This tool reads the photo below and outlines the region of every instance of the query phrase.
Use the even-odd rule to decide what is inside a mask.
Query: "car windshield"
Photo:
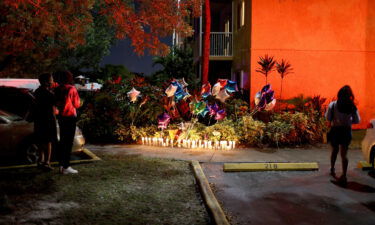
[[[0,116],[4,117],[9,120],[12,121],[18,121],[22,120],[22,118],[14,114],[0,110]]]

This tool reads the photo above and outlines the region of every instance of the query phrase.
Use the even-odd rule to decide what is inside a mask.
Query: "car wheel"
[[[32,141],[32,138],[27,138],[20,147],[19,158],[21,162],[22,163],[29,164],[33,164],[37,162],[39,158],[38,150],[38,146]]]
[[[25,161],[25,163],[29,164],[33,164],[37,162],[39,157],[38,154],[38,148],[36,144],[30,143],[26,148],[24,153],[25,153],[24,157]]]

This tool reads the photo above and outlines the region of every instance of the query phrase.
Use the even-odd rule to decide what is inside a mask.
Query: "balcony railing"
[[[233,39],[232,32],[211,32],[210,37],[210,56],[232,56],[233,52]]]

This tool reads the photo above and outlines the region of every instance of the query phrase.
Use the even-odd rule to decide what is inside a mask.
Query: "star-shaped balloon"
[[[211,96],[211,87],[210,83],[207,83],[202,85],[201,94],[203,98],[207,98],[210,94]]]
[[[232,81],[228,80],[226,85],[225,88],[229,93],[233,93],[237,91],[238,91],[237,84],[235,81]]]
[[[267,84],[262,88],[260,92],[256,93],[255,98],[255,104],[259,109],[263,109],[274,100],[274,92],[272,89],[270,84]],[[270,108],[272,107],[273,109],[272,104],[268,107]],[[276,103],[276,102],[277,101],[273,102]]]
[[[220,101],[224,103],[226,100],[226,99],[230,97],[231,96],[227,93],[226,89],[222,89],[216,96],[216,98],[220,100]]]
[[[220,110],[216,113],[215,118],[217,120],[221,120],[225,118],[226,114],[225,110],[223,109],[221,110]]]
[[[224,88],[227,84],[228,80],[226,79],[218,79],[217,83],[220,83],[221,88]]]
[[[218,95],[221,89],[221,87],[220,83],[216,83],[212,88],[212,95],[214,96]]]
[[[185,78],[180,78],[182,79],[177,79],[177,82],[182,85],[183,88],[189,85],[188,84],[184,79]]]
[[[173,86],[175,85],[170,84],[166,90],[165,92],[167,95],[167,97],[170,97],[174,96],[175,92],[176,93],[178,86]]]
[[[170,121],[170,117],[171,118],[168,114],[164,112],[164,113],[158,116],[158,128],[164,129],[167,128],[168,125]]]
[[[273,99],[271,102],[266,105],[264,109],[267,111],[269,111],[273,109],[275,107],[276,103],[276,99]]]
[[[137,98],[140,94],[139,90],[138,92],[134,87],[128,92],[127,91],[127,96],[133,104],[135,102],[137,101]]]
[[[216,103],[213,105],[209,105],[207,106],[209,110],[209,115],[212,116],[216,115],[216,114],[219,110],[219,108],[217,104]]]

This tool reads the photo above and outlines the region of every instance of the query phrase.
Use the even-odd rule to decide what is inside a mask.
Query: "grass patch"
[[[79,174],[62,176],[55,171],[50,173],[42,173],[35,169],[27,169],[12,171],[0,171],[0,195],[4,196],[2,202],[10,205],[11,212],[3,211],[0,217],[0,223],[28,223],[43,224],[53,222],[53,224],[205,224],[209,223],[208,216],[196,188],[194,178],[187,162],[159,159],[144,158],[139,156],[117,155],[104,155],[98,155],[104,160],[91,164],[78,165],[74,167],[79,170]]]

